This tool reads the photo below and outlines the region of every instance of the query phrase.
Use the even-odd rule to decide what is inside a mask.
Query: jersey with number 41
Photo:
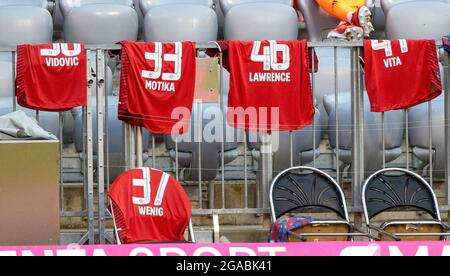
[[[161,241],[184,241],[184,232],[189,222],[192,207],[188,197],[178,181],[168,174],[159,170],[147,168],[138,168],[129,170],[120,175],[113,183],[109,192],[109,196],[112,201],[114,218],[119,236],[123,243],[127,243]]]
[[[441,82],[440,78],[436,46],[434,40],[364,40],[364,59],[365,83],[371,105],[371,112],[382,112],[392,110],[408,108],[421,103],[431,100],[441,94]]]
[[[314,111],[309,72],[309,61],[308,50],[306,41],[283,41],[268,40],[251,42],[241,41],[230,41],[229,45],[230,81],[230,91],[228,103],[227,121],[236,128],[259,131],[286,130],[296,130],[312,123]]]

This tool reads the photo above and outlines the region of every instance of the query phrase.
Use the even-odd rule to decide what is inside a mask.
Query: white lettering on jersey
[[[290,50],[288,45],[283,44],[279,44],[273,40],[269,40],[269,46],[263,46],[263,54],[259,54],[261,47],[261,41],[254,41],[253,47],[250,59],[254,62],[259,62],[263,63],[263,70],[266,71],[274,70],[275,71],[285,71],[289,69],[290,63]],[[249,82],[290,82],[290,73],[268,73],[250,73],[249,78]],[[279,53],[281,53],[281,60],[279,63],[277,59]]]
[[[151,90],[155,91],[170,92],[175,92],[175,87],[173,81],[177,81],[180,80],[182,72],[182,42],[175,42],[175,53],[163,54],[162,49],[162,42],[155,42],[155,52],[145,52],[145,59],[147,60],[154,61],[154,70],[142,70],[141,75],[145,80],[145,88]],[[164,62],[173,62],[173,73],[163,73],[163,68]],[[163,80],[161,81],[153,81],[160,78]]]
[[[153,204],[155,206],[148,206],[151,201],[151,191],[150,176],[150,172],[149,168],[141,168],[143,175],[143,179],[133,179],[133,186],[142,187],[143,189],[143,197],[138,197],[132,196],[133,204],[137,205],[138,211],[140,215],[145,216],[164,216],[164,210],[161,206],[163,201],[165,191],[170,178],[170,176],[166,173],[162,173],[161,179],[159,183],[158,189]]]
[[[73,44],[74,49],[72,50],[68,49],[68,44],[60,44],[56,43],[51,45],[54,47],[51,49],[40,49],[40,55],[45,58],[45,62],[48,67],[61,67],[70,66],[70,67],[79,65],[79,59],[77,56],[81,54],[81,44]],[[57,58],[61,54],[66,57]]]
[[[290,82],[290,73],[250,73],[249,76],[249,81],[252,82]]]
[[[164,214],[163,208],[159,207],[145,206],[138,206],[139,214],[143,216],[163,216]]]
[[[132,183],[133,186],[142,187],[143,189],[143,197],[138,197],[132,196],[132,200],[133,204],[138,205],[146,205],[150,203],[151,199],[151,194],[150,177],[150,173],[149,168],[141,168],[143,175],[143,179],[134,179],[133,178]]]
[[[149,90],[155,91],[170,92],[175,92],[175,86],[173,82],[156,81],[146,80],[145,84],[145,88]]]
[[[371,41],[371,46],[373,50],[384,50],[386,58],[383,61],[386,69],[387,68],[401,66],[402,64],[400,57],[396,56],[392,58],[393,54],[392,48],[391,41],[387,40],[382,40],[380,41],[374,40]],[[408,52],[408,48],[407,41],[403,39],[401,39],[400,41],[399,39],[400,49],[401,53],[406,53]]]

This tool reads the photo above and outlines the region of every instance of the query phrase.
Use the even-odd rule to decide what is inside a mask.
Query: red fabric
[[[181,185],[171,176],[159,170],[146,168],[127,170],[114,181],[108,194],[112,201],[112,205],[114,213],[114,218],[120,239],[124,243],[167,241],[184,241],[184,232],[188,225],[190,220],[192,207],[189,199]],[[162,179],[167,177],[165,189]],[[158,202],[158,194],[162,195],[160,204]],[[149,192],[147,198],[144,192],[148,189]]]
[[[227,70],[229,71],[229,48],[229,41],[217,41],[223,53],[223,67]],[[312,56],[314,51],[314,63],[310,63],[309,66],[309,72],[312,73],[312,72],[317,73],[318,71],[319,61],[316,53],[313,47],[308,51],[308,55],[309,61],[312,60]],[[212,48],[206,51],[207,55],[211,57],[216,57],[220,54],[219,53],[218,49]],[[312,66],[314,65],[314,71],[312,67]]]
[[[76,44],[44,44],[40,45],[17,45],[17,77],[16,82],[17,88],[16,93],[18,103],[22,106],[32,109],[46,111],[65,111],[78,106],[85,106],[87,101],[86,55],[84,45]]]
[[[403,40],[407,45],[407,49],[401,50],[401,44],[399,40],[386,41],[364,40],[364,57],[365,83],[371,105],[371,112],[382,112],[392,110],[408,108],[433,99],[441,94],[441,82],[439,74],[439,70],[436,46],[434,40]],[[390,43],[390,48],[386,45]]]
[[[119,119],[134,125],[141,126],[156,134],[182,134],[188,130],[195,88],[196,58],[195,44],[191,42],[165,43],[135,42],[122,42],[122,65],[119,104]],[[153,79],[143,76],[145,71],[159,72],[156,59],[159,54],[161,61],[159,73],[154,73]],[[172,112],[179,107],[190,113],[172,117]],[[176,55],[176,45],[180,46],[180,54]],[[158,45],[162,45],[160,53],[156,53]],[[146,54],[154,57],[146,58]],[[176,61],[180,57],[180,62]],[[180,67],[176,68],[178,63]]]
[[[230,89],[228,103],[227,120],[232,126],[247,130],[267,131],[278,130],[296,130],[311,124],[315,112],[314,108],[308,67],[309,63],[307,43],[303,41],[272,41],[272,47],[268,41],[262,41],[259,50],[256,42],[231,41],[229,46],[230,74]],[[257,116],[257,122],[246,116],[245,120],[234,115],[231,108],[242,108],[247,111],[256,108]],[[283,50],[277,49],[275,57],[267,58],[267,54],[277,47],[289,48],[289,61],[283,55]],[[279,123],[271,117],[275,114],[270,109],[279,107]],[[257,59],[267,59],[264,61],[253,61]],[[262,80],[263,77],[270,77],[270,79]]]

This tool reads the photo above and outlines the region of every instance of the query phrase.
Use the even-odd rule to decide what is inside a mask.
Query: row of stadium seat
[[[56,7],[45,0],[0,0],[0,46],[12,46],[23,43],[51,43],[53,34],[52,19],[56,29],[63,26],[65,40],[93,44],[114,43],[121,40],[137,40],[139,21],[146,41],[159,41],[191,40],[204,42],[216,39],[221,30],[216,26],[223,26],[224,39],[260,40],[265,39],[293,40],[298,36],[297,17],[288,0],[228,0],[214,1],[216,14],[213,10],[213,1],[203,0],[188,0],[184,1],[170,0],[147,1],[117,0],[82,0],[78,1],[62,0],[56,2]],[[384,1],[369,1],[377,22],[386,15],[386,38],[437,38],[450,32],[447,14],[450,0],[423,1],[388,0]],[[314,144],[318,147],[322,132],[329,131],[331,145],[335,149],[334,128],[334,62],[332,48],[318,48],[319,70],[315,77],[315,97],[319,110],[315,118],[318,130]],[[351,116],[349,95],[350,87],[350,54],[348,49],[339,49],[337,55],[340,101],[340,127],[348,128],[340,131],[339,147],[341,162],[350,163],[351,137],[349,129]],[[180,143],[180,165],[189,168],[198,168],[198,155],[202,154],[202,180],[208,180],[216,178],[220,157],[220,143],[205,143],[200,154],[195,143]],[[304,13],[309,40],[321,40],[323,30],[335,27],[335,22],[324,20],[328,25],[320,23],[325,15],[313,1],[299,1],[299,5]],[[414,127],[418,125],[426,126],[426,108],[418,107],[410,112],[411,121],[416,119],[417,123],[410,127],[410,142],[419,158],[426,162],[428,137]],[[11,53],[0,54],[0,91],[2,114],[12,105],[12,75]],[[403,140],[404,125],[401,111],[386,115],[386,127],[397,126],[387,139],[387,160],[393,160],[401,154],[400,146]],[[314,154],[311,127],[294,132],[294,163],[301,164],[310,162]],[[371,114],[366,106],[366,118],[370,125],[365,136],[374,139],[366,149],[366,156],[378,156],[381,145],[381,127],[378,115]],[[81,114],[79,110],[65,115],[65,135],[70,138],[74,136],[77,149],[81,153]],[[279,171],[289,166],[287,134],[283,133],[281,137],[280,148],[274,157],[274,171]],[[117,97],[110,97],[109,120],[110,133],[119,134],[121,124],[116,115]],[[41,125],[57,135],[58,115],[41,112],[40,117]],[[443,164],[437,153],[443,151],[444,140],[443,129],[436,126],[433,130],[433,143],[436,153],[437,164]],[[111,135],[110,152],[119,155],[122,150],[122,135]],[[226,161],[232,161],[237,155],[237,142],[226,144]],[[378,169],[382,158],[368,158],[366,168]],[[188,169],[185,174],[185,180],[197,180],[198,171]],[[249,146],[255,159],[259,158],[259,144],[252,142]],[[108,69],[108,95],[112,95],[112,73],[113,67]],[[166,138],[166,146],[174,159],[173,140]],[[433,110],[433,121],[443,116],[442,108]],[[410,29],[410,21],[403,21],[409,16],[414,16],[413,22],[419,26]],[[224,83],[228,85],[229,75],[225,74]],[[426,4],[427,10],[417,10]],[[204,105],[201,110],[212,107]],[[199,111],[194,105],[194,114]],[[374,26],[383,26],[381,22]],[[133,10],[133,3],[138,15]],[[436,164],[436,170],[441,171]],[[53,18],[48,11],[53,13]]]

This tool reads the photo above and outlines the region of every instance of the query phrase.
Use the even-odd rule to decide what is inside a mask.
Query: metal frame
[[[98,136],[97,145],[99,149],[97,168],[99,189],[97,195],[100,200],[98,204],[98,212],[94,212],[93,139],[92,122],[93,116],[92,112],[93,80],[89,66],[87,66],[88,94],[88,104],[83,109],[83,152],[83,162],[85,201],[85,210],[71,212],[63,210],[64,181],[61,177],[61,217],[87,217],[87,232],[78,243],[96,243],[94,232],[96,228],[94,225],[97,215],[99,220],[98,226],[100,243],[107,241],[105,222],[110,216],[102,199],[109,186],[109,181],[108,115],[107,96],[105,92],[106,74],[106,50],[121,50],[121,45],[87,45],[86,50],[89,65],[91,61],[90,51],[94,51],[96,55],[97,83],[96,92],[97,110],[96,117],[98,125]],[[363,135],[364,119],[363,93],[364,89],[363,74],[358,62],[359,57],[362,47],[362,42],[348,42],[326,41],[322,42],[308,42],[308,48],[325,47],[332,47],[334,51],[334,65],[336,106],[338,106],[338,80],[336,55],[337,49],[342,47],[351,48],[351,73],[352,121],[354,125],[352,136],[353,143],[352,150],[352,196],[353,200],[351,210],[358,213],[361,208],[361,188],[364,178],[364,156],[363,147],[364,139]],[[200,216],[216,214],[268,214],[271,210],[265,195],[264,183],[269,184],[272,177],[272,155],[268,154],[262,157],[263,182],[259,190],[259,205],[255,208],[248,208],[248,183],[247,140],[245,136],[244,144],[245,148],[244,155],[244,208],[225,208],[225,181],[224,140],[222,140],[221,157],[221,165],[222,205],[220,209],[193,209],[193,216]],[[140,128],[135,129],[125,126],[124,131],[125,156],[127,161],[126,168],[142,166],[142,136]],[[448,93],[450,89],[449,63],[450,57],[449,52],[444,52],[444,84],[446,88],[445,99],[445,128],[446,138],[450,138],[450,97]],[[221,111],[224,111],[224,96],[222,79],[223,75],[223,61],[222,51],[216,42],[203,43],[196,44],[198,49],[214,48],[219,49],[220,81],[219,93]],[[448,212],[450,204],[450,141],[446,139],[446,172],[445,178],[446,188],[446,205],[440,209]],[[0,52],[11,52],[12,60],[12,71],[13,87],[15,82],[16,49],[10,48],[0,48]],[[409,169],[410,161],[408,126],[406,124],[406,168]],[[339,182],[339,142],[335,153],[337,182]],[[175,174],[178,180],[178,139],[176,139],[175,151],[176,149]],[[293,141],[290,133],[290,151],[289,158],[293,166]],[[152,138],[153,165],[156,159],[154,138]],[[430,159],[430,178],[433,182],[432,167],[433,160]],[[16,97],[12,98],[13,111],[17,108]],[[60,137],[63,124],[63,118],[60,118]],[[408,110],[405,110],[406,122],[408,124]],[[313,137],[315,137],[316,126],[313,124]],[[336,114],[336,128],[338,128],[338,114]],[[311,78],[315,83],[315,75],[313,71]],[[431,120],[427,130],[431,131]],[[317,160],[314,153],[313,164]],[[103,104],[105,104],[105,109],[103,114]],[[61,154],[61,164],[64,157]],[[133,152],[137,153],[136,160]],[[385,133],[383,120],[383,133]],[[337,140],[339,135],[336,130]],[[383,157],[385,150],[383,146]],[[383,144],[385,140],[383,134]]]
[[[424,178],[417,174],[411,171],[401,168],[386,168],[378,171],[374,173],[366,179],[362,188],[362,194],[361,196],[364,216],[367,228],[370,234],[372,235],[372,229],[377,230],[380,234],[388,236],[395,240],[399,240],[397,236],[419,236],[414,233],[409,234],[391,233],[384,231],[384,227],[395,224],[439,224],[445,232],[449,229],[446,225],[442,223],[440,213],[439,207],[436,196],[431,186]],[[372,180],[375,177],[382,175],[387,172],[401,172],[412,176],[418,179],[428,190],[432,194],[433,198],[433,204],[436,211],[437,216],[437,220],[403,220],[405,221],[397,220],[387,221],[383,222],[380,226],[376,226],[371,223],[368,212],[365,193],[368,185]],[[450,236],[450,232],[449,234],[443,233],[438,236]],[[429,236],[435,236],[439,234],[434,234]]]

